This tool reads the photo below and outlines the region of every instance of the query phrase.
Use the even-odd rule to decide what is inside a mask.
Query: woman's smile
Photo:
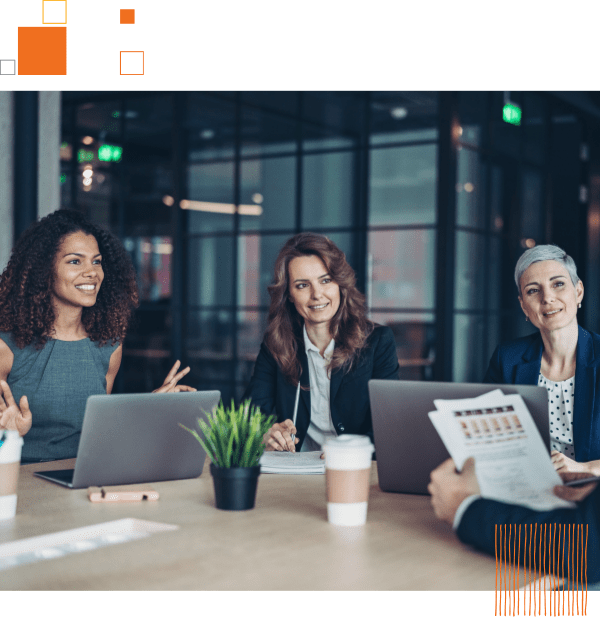
[[[96,284],[85,284],[81,285],[76,285],[75,288],[85,293],[91,293],[89,292],[95,293],[96,289]]]
[[[562,309],[556,309],[542,314],[546,317],[550,317],[555,315],[562,311]]]

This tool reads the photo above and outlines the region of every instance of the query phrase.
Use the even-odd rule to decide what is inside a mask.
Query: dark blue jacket
[[[333,424],[337,433],[368,435],[373,441],[373,434],[368,388],[368,380],[373,379],[398,379],[399,368],[395,342],[391,329],[386,326],[377,325],[369,337],[357,363],[351,371],[346,373],[339,369],[332,371],[330,389],[330,407]],[[293,417],[296,387],[286,379],[273,357],[263,342],[255,364],[253,375],[250,383],[244,394],[244,399],[251,398],[253,404],[260,406],[262,412],[266,415],[275,415],[278,423]],[[309,390],[301,389],[296,422],[297,436],[300,441],[295,448],[300,449],[309,426],[311,405]],[[303,341],[300,339],[298,357],[302,367],[300,382],[302,387],[309,387],[308,360]]]
[[[576,461],[583,462],[600,459],[600,336],[579,327],[576,357],[575,388],[573,418],[573,437]],[[496,347],[484,379],[485,383],[537,385],[540,371],[543,348],[543,342],[540,334],[536,333]]]
[[[577,505],[576,509],[557,509],[545,512],[536,511],[519,506],[503,503],[489,499],[477,499],[467,509],[463,515],[457,530],[460,540],[494,556],[496,550],[495,525],[513,525],[512,532],[513,543],[519,557],[519,562],[523,567],[523,556],[525,545],[525,525],[528,526],[527,536],[529,537],[529,525],[538,525],[538,538],[541,533],[539,527],[544,524],[581,525],[587,534],[587,583],[600,582],[600,486],[587,499]],[[557,542],[542,543],[541,551],[538,541],[534,550],[536,563],[541,564],[540,558],[544,558],[550,572],[552,563],[561,564],[563,560],[557,549]],[[530,555],[526,554],[527,564],[530,564]],[[564,572],[567,573],[567,563],[564,563]],[[520,534],[515,533],[522,524]],[[547,529],[554,530],[553,526]]]

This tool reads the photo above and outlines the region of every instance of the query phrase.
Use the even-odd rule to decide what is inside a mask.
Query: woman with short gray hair
[[[494,352],[484,379],[486,383],[528,384],[546,387],[548,394],[552,459],[555,469],[562,472],[589,472],[600,476],[600,393],[596,396],[600,383],[600,336],[578,326],[577,316],[584,294],[583,282],[579,279],[574,260],[558,247],[553,245],[540,245],[524,252],[516,264],[515,275],[519,302],[527,320],[538,329],[537,333],[498,346]]]

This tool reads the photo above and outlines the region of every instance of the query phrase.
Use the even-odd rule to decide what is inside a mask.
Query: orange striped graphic
[[[545,523],[539,524],[517,525],[498,524],[494,526],[495,576],[494,615],[520,615],[521,607],[524,615],[542,615],[542,603],[544,616],[587,615],[587,565],[588,525]],[[565,593],[567,597],[567,613],[565,613]],[[504,604],[501,596],[504,589]]]

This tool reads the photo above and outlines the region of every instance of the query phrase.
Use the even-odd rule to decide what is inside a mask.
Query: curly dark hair
[[[343,252],[327,237],[309,232],[302,232],[289,239],[282,248],[276,260],[274,281],[268,288],[271,300],[270,304],[265,343],[285,376],[296,386],[301,375],[301,365],[297,358],[297,349],[304,346],[302,329],[304,322],[293,303],[289,301],[289,263],[296,257],[316,255],[321,259],[333,280],[339,285],[340,297],[340,306],[330,324],[330,332],[335,341],[335,347],[329,367],[330,372],[339,367],[348,372],[355,363],[374,328],[374,323],[367,319],[365,297],[356,287],[356,277]]]
[[[54,312],[51,297],[54,282],[56,256],[63,239],[68,235],[79,232],[94,236],[98,244],[103,260],[104,279],[94,306],[83,308],[82,323],[90,339],[101,344],[123,342],[134,310],[139,303],[135,272],[129,256],[119,239],[108,231],[88,221],[78,212],[71,210],[58,210],[34,223],[21,235],[13,249],[8,265],[0,276],[0,331],[11,332],[16,343],[20,349],[33,343],[40,350],[51,337],[56,316]]]

